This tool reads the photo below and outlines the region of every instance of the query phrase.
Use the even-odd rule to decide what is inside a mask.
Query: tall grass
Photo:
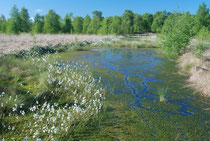
[[[168,87],[163,87],[163,88],[158,91],[158,92],[160,99],[159,98],[160,102],[162,102],[166,103],[167,101],[166,96],[168,89]]]
[[[8,139],[15,138],[13,139],[23,140],[26,136],[30,139],[40,138],[44,140],[57,140],[74,139],[73,134],[75,131],[82,130],[82,127],[89,123],[92,120],[98,121],[99,114],[103,109],[105,94],[105,90],[101,87],[100,80],[95,80],[85,65],[69,62],[64,62],[58,61],[60,56],[53,54],[54,55],[46,54],[41,54],[37,52],[32,56],[28,51],[23,54],[7,55],[1,57],[0,62],[1,67],[0,70],[0,107],[1,105],[0,114],[0,138]]]

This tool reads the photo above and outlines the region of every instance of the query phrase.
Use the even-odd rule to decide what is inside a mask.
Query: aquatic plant
[[[160,102],[164,102],[165,103],[169,101],[166,99],[166,95],[167,93],[168,87],[164,87],[162,88],[158,91],[158,92],[160,99],[159,98]]]

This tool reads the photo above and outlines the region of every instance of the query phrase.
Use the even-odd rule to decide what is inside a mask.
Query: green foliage
[[[1,15],[0,20],[0,32],[5,33],[6,31],[7,23],[6,19],[4,15]]]
[[[124,14],[123,12],[122,21],[121,27],[122,29],[122,33],[125,34],[129,34],[133,33],[133,29],[134,19],[134,15],[132,11],[130,10],[125,10]]]
[[[21,15],[20,14],[18,9],[15,4],[11,9],[10,14],[11,18],[17,18]]]
[[[18,34],[21,30],[21,19],[19,11],[16,6],[17,5],[14,5],[11,10],[10,15],[11,17],[8,21],[7,29],[7,33],[12,34]]]
[[[72,17],[72,13],[68,14],[67,13],[64,19],[64,23],[63,32],[66,33],[71,33],[73,29],[71,17]]]
[[[46,16],[45,14],[44,21],[44,33],[50,33],[52,34],[59,33],[61,28],[60,25],[60,16],[53,11],[54,10],[49,10],[48,14]]]
[[[205,27],[209,27],[210,23],[210,19],[209,8],[207,8],[205,3],[201,3],[203,4],[201,6],[200,4],[196,14],[195,19],[195,24],[196,22],[195,28],[196,32],[200,32],[199,31],[203,26]]]
[[[151,28],[153,21],[153,15],[151,14],[146,13],[142,16],[143,20],[143,31],[146,32],[151,32]]]
[[[151,28],[152,32],[156,32],[160,33],[164,24],[164,22],[167,17],[167,12],[165,11],[161,12],[159,11],[154,14],[154,18]]]
[[[99,29],[100,29],[101,25],[101,22],[103,18],[102,16],[102,12],[100,11],[93,11],[93,17],[91,21],[89,27],[88,25],[87,33],[90,34],[97,34]]]
[[[91,19],[89,15],[86,15],[83,22],[83,33],[86,34],[87,32],[88,26],[90,25]]]
[[[83,29],[83,18],[79,16],[78,16],[74,18],[73,21],[73,33],[78,33],[76,34],[82,33]]]
[[[206,50],[204,44],[200,43],[199,42],[198,46],[197,46],[193,49],[193,53],[197,56],[195,57],[201,58],[203,56],[203,52],[204,54]]]
[[[72,48],[73,51],[87,51],[88,49],[87,44],[83,43],[79,43],[77,42]]]
[[[10,13],[11,17],[7,21],[4,16],[0,16],[0,32],[6,32],[10,34],[16,34],[22,32],[30,32],[32,29],[32,33],[71,33],[82,34],[80,33],[87,34],[117,34],[115,35],[124,34],[138,34],[148,32],[152,32],[159,33],[161,32],[166,20],[170,15],[174,15],[173,13],[169,13],[165,11],[157,11],[154,15],[147,13],[142,15],[138,14],[134,14],[131,10],[126,10],[121,17],[117,16],[113,16],[104,18],[101,11],[93,11],[93,19],[87,14],[84,19],[78,16],[72,19],[72,13],[66,15],[64,19],[61,19],[59,15],[54,12],[53,10],[49,10],[48,14],[43,17],[38,14],[35,16],[35,20],[33,23],[30,21],[30,17],[28,13],[27,9],[23,8],[20,13],[18,9],[15,4],[12,8]],[[199,7],[196,15],[190,15],[191,19],[191,24],[193,25],[190,30],[190,34],[194,36],[198,33],[197,37],[200,36],[205,36],[210,29],[210,19],[209,8],[205,5],[207,4],[203,3]],[[169,32],[165,30],[169,27],[165,27],[164,32]],[[203,27],[205,27],[205,32],[203,28]]]
[[[102,12],[100,11],[96,11],[98,10],[92,12],[93,14],[93,18],[99,18],[100,21],[102,21],[103,17],[102,16]]]
[[[11,18],[8,20],[7,27],[7,33],[10,34],[18,34],[19,33],[19,29],[17,28],[18,26],[18,24],[15,18]]]
[[[21,23],[20,28],[21,32],[29,32],[31,29],[31,23],[29,15],[27,9],[23,8],[22,8],[20,13]]]
[[[134,22],[133,29],[133,33],[143,33],[143,24],[144,22],[142,16],[138,14],[134,14]]]
[[[174,13],[176,14],[171,14],[165,22],[165,23],[162,30],[162,34],[163,40],[162,44],[163,50],[167,53],[169,57],[174,58],[176,58],[185,51],[188,44],[192,35],[192,30],[191,32],[193,25],[192,18],[189,13],[182,14],[178,13]]]
[[[112,21],[112,17],[106,17],[108,18],[104,18],[101,24],[101,26],[98,32],[100,34],[110,34],[110,28]]]
[[[110,33],[113,34],[117,34],[117,35],[121,34],[121,21],[120,17],[116,16],[115,15],[112,19],[112,21],[110,27]]]
[[[198,38],[200,40],[210,40],[210,30],[206,27],[202,27],[198,33],[197,32],[196,38]]]
[[[44,21],[44,17],[38,14],[36,14],[34,21],[34,23],[32,28],[32,32],[35,33],[42,33],[43,31]]]

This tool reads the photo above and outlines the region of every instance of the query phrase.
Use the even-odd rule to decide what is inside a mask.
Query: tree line
[[[190,48],[192,52],[196,54],[196,56],[202,56],[202,53],[206,52],[205,51],[205,47],[202,42],[202,40],[210,40],[210,19],[209,8],[207,8],[206,4],[202,3],[199,7],[195,15],[191,15],[189,12],[183,13],[175,13],[168,15],[162,27],[161,33],[162,39],[162,49],[166,52],[168,56],[172,58],[176,58],[184,53],[188,50],[187,45],[189,44],[190,40],[190,39],[195,37],[200,40],[201,40],[201,44],[197,46],[195,47],[197,48]]]
[[[67,13],[63,20],[54,10],[50,10],[47,14],[43,16],[39,14],[36,15],[33,21],[31,20],[27,9],[23,7],[20,12],[16,5],[11,8],[10,17],[9,19],[6,19],[4,15],[1,15],[0,20],[0,32],[5,33],[11,34],[26,33],[47,33],[54,34],[58,33],[79,34],[117,34],[115,35],[124,34],[138,34],[147,32],[162,33],[167,34],[172,26],[177,24],[177,28],[181,28],[179,24],[183,25],[182,21],[179,23],[177,23],[178,19],[182,17],[186,19],[186,23],[190,31],[189,31],[191,35],[198,33],[203,27],[209,31],[210,29],[210,19],[209,10],[204,3],[199,6],[197,13],[194,16],[189,13],[172,13],[164,11],[159,11],[154,14],[146,13],[142,15],[140,14],[134,13],[130,10],[125,10],[122,16],[117,16],[103,17],[102,12],[100,11],[93,11],[92,14],[93,14],[92,19],[88,14],[84,17],[79,16],[75,17],[72,16],[72,13]]]

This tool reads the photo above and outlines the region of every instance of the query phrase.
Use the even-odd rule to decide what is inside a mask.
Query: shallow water
[[[82,135],[78,135],[78,138],[82,140],[210,140],[210,128],[209,123],[210,117],[206,110],[204,109],[209,108],[209,104],[200,99],[194,95],[192,90],[185,87],[186,85],[185,81],[186,77],[179,75],[175,63],[168,60],[157,55],[154,50],[148,49],[95,49],[88,53],[76,56],[75,61],[80,59],[87,62],[91,71],[92,71],[95,78],[102,77],[103,83],[107,90],[107,100],[110,106],[108,108],[107,113],[100,125],[97,129],[88,129],[87,133]],[[160,102],[160,98],[159,94],[161,90],[167,88],[167,92],[164,94],[168,102],[166,103]]]

